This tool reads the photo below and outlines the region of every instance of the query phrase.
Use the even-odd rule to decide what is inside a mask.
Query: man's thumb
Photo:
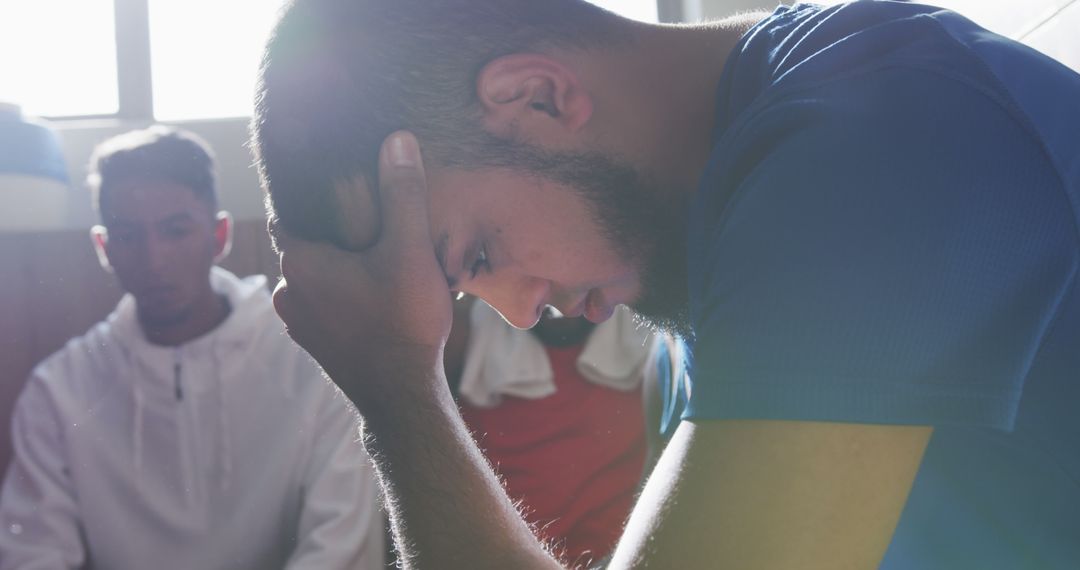
[[[398,131],[386,138],[381,148],[379,170],[380,181],[379,192],[381,204],[383,239],[399,243],[430,243],[427,209],[426,179],[418,142],[414,135],[406,131]]]

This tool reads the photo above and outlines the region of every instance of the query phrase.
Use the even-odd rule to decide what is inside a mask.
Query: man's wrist
[[[327,371],[330,377],[353,403],[368,423],[382,421],[383,417],[393,418],[400,415],[405,406],[411,409],[442,405],[446,402],[453,402],[446,382],[441,360],[434,362],[414,354],[407,357],[403,355],[386,354],[365,366],[358,366]]]

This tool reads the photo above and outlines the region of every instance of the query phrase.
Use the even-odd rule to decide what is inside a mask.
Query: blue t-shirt
[[[984,30],[953,12],[905,2],[864,1],[827,8],[811,5],[782,7],[747,33],[728,60],[718,89],[713,152],[691,212],[688,240],[691,311],[696,339],[684,418],[698,420],[740,418],[929,425],[936,428],[883,567],[890,570],[1080,568],[1080,250],[1080,76],[1035,51]]]

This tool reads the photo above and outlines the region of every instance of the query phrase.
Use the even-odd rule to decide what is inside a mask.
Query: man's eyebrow
[[[457,282],[456,278],[452,277],[447,270],[447,254],[449,237],[447,232],[443,232],[439,237],[436,243],[435,252],[437,259],[447,279],[448,287],[452,289],[456,286]]]

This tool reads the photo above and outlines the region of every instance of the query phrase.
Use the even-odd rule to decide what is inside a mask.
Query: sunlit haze
[[[114,114],[118,107],[113,0],[4,0],[0,5],[0,100],[20,104],[27,114],[60,116]]]
[[[154,119],[169,122],[200,119],[249,116],[260,54],[283,0],[148,0]],[[45,116],[111,115],[118,111],[115,29],[112,0],[7,0],[0,3],[0,99],[20,104],[27,114]],[[655,0],[590,0],[598,5],[637,20],[657,21],[657,8]]]

